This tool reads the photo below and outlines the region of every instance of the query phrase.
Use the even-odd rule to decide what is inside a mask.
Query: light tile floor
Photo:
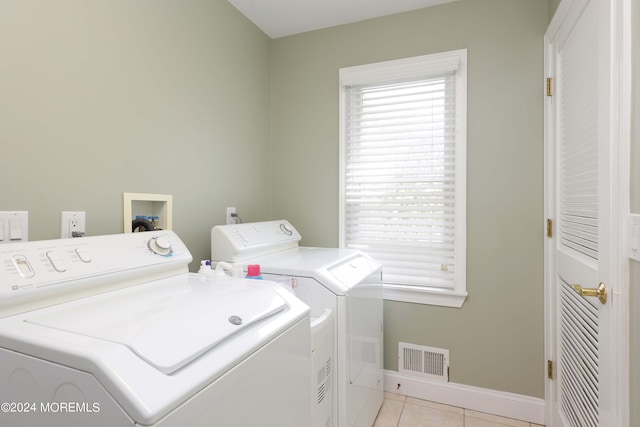
[[[382,406],[373,427],[544,427],[537,424],[497,416],[481,412],[436,403],[390,393],[385,393]]]

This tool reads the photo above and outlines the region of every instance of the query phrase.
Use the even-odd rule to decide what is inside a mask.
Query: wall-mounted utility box
[[[0,243],[7,243],[23,241],[28,241],[28,211],[0,211]]]
[[[123,193],[123,203],[124,233],[132,233],[132,223],[135,218],[139,216],[150,217],[156,217],[155,224],[156,229],[172,230],[172,195],[137,193]]]

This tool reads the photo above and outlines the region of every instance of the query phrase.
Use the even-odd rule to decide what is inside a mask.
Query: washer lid
[[[164,280],[152,288],[139,286],[86,299],[27,318],[26,322],[121,344],[126,346],[139,357],[165,374],[173,373],[222,341],[260,320],[273,315],[285,309],[286,301],[272,289],[267,287],[239,285],[236,281],[216,285],[191,277],[183,276],[172,280]]]

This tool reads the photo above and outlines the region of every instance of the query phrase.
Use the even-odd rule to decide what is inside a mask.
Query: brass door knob
[[[571,285],[572,288],[579,294],[584,297],[598,297],[598,298],[602,304],[606,304],[607,300],[607,296],[606,285],[601,282],[597,288],[584,288],[578,284]]]

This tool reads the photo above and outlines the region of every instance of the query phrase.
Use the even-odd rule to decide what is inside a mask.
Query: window
[[[340,247],[361,249],[382,263],[385,299],[460,307],[466,297],[466,213],[466,49],[444,53],[340,69]]]

